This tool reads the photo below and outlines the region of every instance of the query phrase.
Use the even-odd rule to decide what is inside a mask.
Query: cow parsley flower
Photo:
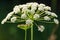
[[[27,17],[27,15],[25,13],[21,15],[22,20],[23,19],[26,19]]]
[[[51,13],[51,16],[56,17],[58,17],[55,13]]]
[[[39,31],[43,32],[45,28],[43,25],[39,25],[41,26],[38,26],[38,31]]]
[[[17,19],[17,17],[12,17],[11,20],[12,24],[13,22],[14,24]]]
[[[39,14],[35,14],[33,18],[36,20],[39,19],[40,15],[39,17]]]
[[[51,10],[51,7],[47,6],[45,6],[44,9],[47,10]]]
[[[54,19],[55,24],[59,24],[59,23],[58,19]]]
[[[16,14],[20,12],[20,10],[19,6],[15,6],[13,9],[13,10],[15,13]]]
[[[50,21],[48,20],[51,20],[50,17],[46,16],[45,15],[44,20]]]
[[[34,22],[30,19],[28,19],[27,21],[26,19],[26,24],[28,24],[28,25],[33,23]]]
[[[3,19],[1,23],[2,24],[3,24],[8,21],[8,23],[12,22],[10,23],[21,23],[19,24],[18,25],[17,24],[18,28],[25,30],[25,40],[28,38],[26,38],[27,36],[26,37],[27,29],[31,28],[31,40],[33,40],[33,29],[34,27],[32,26],[36,25],[38,27],[38,31],[39,31],[43,32],[45,29],[46,28],[42,25],[38,26],[37,23],[39,22],[40,23],[44,23],[42,24],[47,23],[52,23],[54,22],[55,24],[59,24],[59,20],[54,18],[58,17],[55,13],[51,12],[49,11],[51,11],[51,7],[47,6],[46,5],[41,3],[42,4],[39,4],[35,2],[30,2],[32,3],[28,3],[21,5],[17,5],[14,7],[12,12],[8,13],[8,16],[7,14],[6,18]],[[22,23],[20,22],[26,22],[22,24],[21,24]],[[52,21],[51,19],[53,19],[53,22]],[[50,22],[50,20],[51,20],[51,21]]]

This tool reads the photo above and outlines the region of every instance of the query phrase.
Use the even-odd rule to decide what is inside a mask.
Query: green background
[[[7,14],[13,10],[13,8],[15,5],[24,4],[28,2],[34,2],[43,3],[47,5],[52,7],[52,11],[54,11],[58,16],[59,21],[60,20],[59,16],[60,18],[60,1],[58,0],[0,0],[0,22],[5,18]],[[0,23],[0,40],[24,40],[24,30],[17,28],[17,24],[7,24],[1,25]],[[42,31],[42,33],[38,31],[36,26],[34,24],[34,40],[47,40],[52,31],[52,30],[55,25],[53,24],[46,24],[44,23],[46,29],[45,29],[43,33]],[[58,29],[56,31],[57,39],[55,40],[60,40],[60,27],[58,27]],[[30,40],[30,30],[29,28],[27,36],[27,40]],[[39,22],[39,24],[40,24],[40,23]]]

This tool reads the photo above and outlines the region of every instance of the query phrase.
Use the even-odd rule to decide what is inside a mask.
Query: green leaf
[[[17,27],[21,29],[26,30],[30,28],[31,28],[31,26],[26,24],[21,24],[17,26]]]

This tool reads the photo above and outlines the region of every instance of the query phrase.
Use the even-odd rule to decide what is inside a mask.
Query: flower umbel
[[[37,21],[37,20],[40,21],[41,20],[41,21],[46,21],[46,22],[49,21],[49,23],[52,17],[54,19],[54,21],[56,24],[59,24],[59,21],[54,18],[57,18],[58,16],[55,13],[51,12],[51,7],[47,6],[45,4],[41,3],[41,4],[39,4],[35,2],[27,3],[26,4],[22,4],[22,5],[17,5],[14,7],[12,12],[8,13],[8,15],[6,16],[6,18],[4,18],[4,20],[2,20],[1,24],[4,24],[6,22],[9,21],[13,23],[17,22],[16,20],[18,20],[18,19],[21,20],[23,22],[25,21],[26,22],[26,24],[31,24],[33,22]],[[16,14],[18,14],[16,15]],[[13,16],[15,16],[13,17]],[[34,21],[34,20],[36,20]],[[11,20],[11,21],[10,20]],[[19,22],[19,21],[18,21]]]
[[[33,40],[33,29],[34,27],[32,26],[38,24],[38,21],[40,26],[36,26],[38,27],[38,31],[44,32],[43,31],[45,30],[45,26],[43,26],[44,23],[55,23],[57,26],[59,23],[58,19],[55,19],[58,17],[57,14],[56,14],[53,12],[51,12],[51,7],[47,6],[46,5],[41,3],[42,4],[39,4],[35,2],[30,2],[32,3],[21,4],[23,5],[17,5],[14,7],[12,12],[8,13],[8,15],[2,20],[1,24],[3,24],[7,22],[8,23],[18,23],[18,25],[19,23],[18,28],[25,30],[25,40],[26,40],[26,34],[27,36],[26,32],[27,34],[27,29],[31,28],[31,40]],[[43,24],[41,25],[40,25],[42,21]],[[20,25],[20,23],[21,23],[21,24]],[[35,23],[37,24],[34,24]],[[23,24],[23,25],[22,26],[22,24]]]

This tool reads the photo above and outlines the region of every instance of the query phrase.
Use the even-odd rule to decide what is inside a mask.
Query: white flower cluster
[[[41,26],[38,26],[38,31],[39,31],[43,32],[45,28],[43,25],[39,25]]]
[[[30,19],[28,19],[27,21],[26,19],[26,24],[28,24],[28,25],[33,23],[34,22]]]
[[[54,19],[54,22],[57,24],[59,24],[59,20],[58,19]]]
[[[49,20],[47,21],[51,20],[47,15],[46,17],[45,15],[44,20]]]
[[[1,24],[3,24],[8,20],[9,20],[14,13],[15,12],[12,12],[8,13],[8,14],[5,19],[2,20]]]
[[[25,13],[21,15],[22,20],[23,19],[26,19],[27,17],[27,15]]]
[[[19,11],[20,13],[20,9],[19,6],[15,6],[13,9],[13,10],[15,13],[16,15]]]
[[[34,20],[37,21],[39,19],[39,22],[42,17],[42,20],[44,20],[44,21],[50,21],[52,17],[54,19],[53,21],[54,21],[55,24],[59,24],[59,22],[58,19],[55,19],[56,18],[59,17],[55,13],[51,12],[51,7],[47,6],[45,4],[42,4],[43,3],[39,4],[35,2],[27,3],[26,4],[22,4],[22,5],[17,5],[13,8],[13,11],[9,13],[8,14],[4,20],[2,20],[1,24],[4,24],[5,22],[8,21],[8,20],[11,21],[12,23],[15,23],[17,21],[17,19],[19,19],[20,18],[21,21],[22,19],[25,20],[26,24],[32,24],[34,22]],[[41,32],[44,30],[44,26],[40,26],[40,27],[38,27]],[[19,15],[20,15],[19,18],[17,17]],[[17,15],[17,16],[13,16],[13,15]],[[19,14],[17,15],[17,14]]]
[[[39,17],[39,14],[35,14],[34,17],[35,20],[39,19],[40,15]]]
[[[17,17],[12,17],[11,20],[12,24],[13,22],[14,24],[17,19]]]

